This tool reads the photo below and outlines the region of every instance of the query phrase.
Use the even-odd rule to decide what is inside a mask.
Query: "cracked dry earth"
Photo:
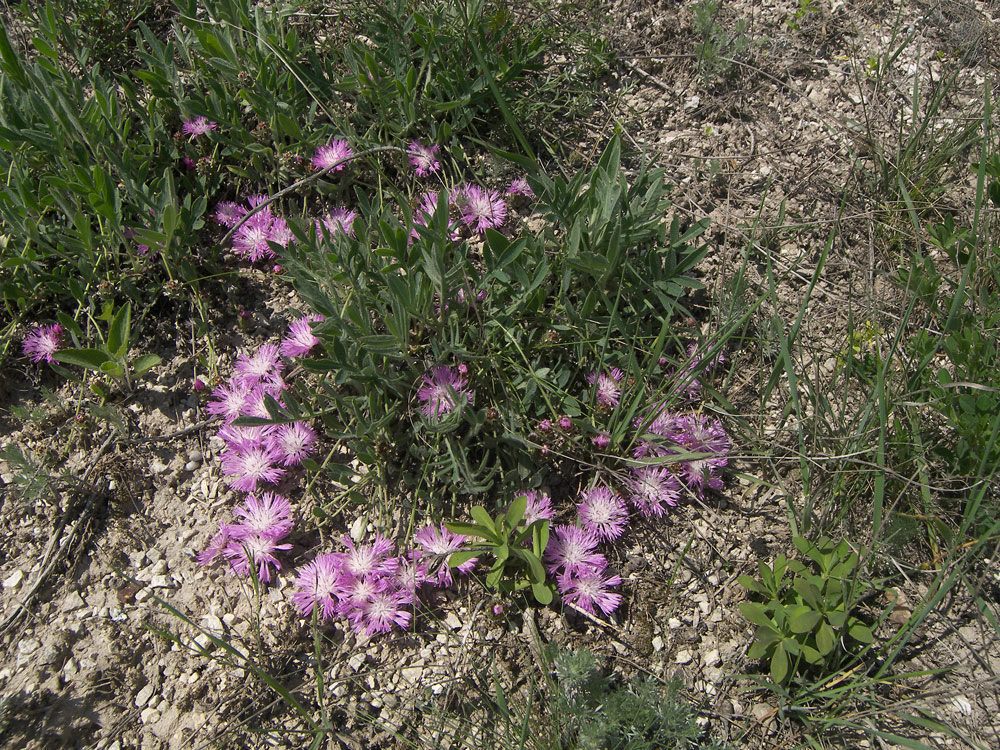
[[[0,441],[17,446],[54,476],[29,505],[15,466],[0,462],[3,502],[0,512],[0,615],[5,649],[0,660],[3,739],[12,748],[300,747],[304,723],[255,675],[243,656],[248,654],[293,694],[310,697],[316,665],[309,627],[290,606],[291,564],[269,586],[256,590],[220,570],[199,568],[195,559],[235,502],[217,463],[222,445],[193,386],[197,356],[203,350],[181,301],[165,300],[162,324],[146,345],[164,360],[132,398],[119,400],[118,422],[79,413],[76,391],[16,356],[0,375]],[[872,149],[892,150],[901,117],[905,128],[914,79],[928,89],[955,73],[955,84],[938,119],[941,129],[981,112],[984,86],[995,79],[997,5],[983,2],[850,3],[819,0],[794,29],[788,25],[799,3],[724,3],[719,22],[729,29],[742,18],[751,44],[723,76],[706,74],[696,57],[691,3],[619,1],[600,8],[620,63],[604,82],[585,153],[617,126],[634,147],[666,166],[677,210],[692,218],[711,217],[711,252],[699,272],[708,289],[692,299],[706,333],[713,333],[745,252],[751,291],[765,284],[765,254],[779,274],[777,289],[756,314],[761,325],[794,319],[815,273],[819,248],[833,241],[805,314],[795,364],[820,382],[833,376],[849,313],[891,322],[901,312],[873,249],[871,192],[864,182]],[[737,676],[754,670],[744,653],[754,631],[736,609],[746,595],[735,579],[790,548],[788,511],[803,504],[793,421],[776,428],[789,395],[787,382],[762,399],[776,353],[757,342],[732,353],[732,373],[716,386],[757,434],[757,444],[737,445],[724,490],[705,503],[685,503],[662,526],[637,526],[611,556],[623,579],[624,604],[611,620],[553,607],[495,614],[483,590],[468,582],[426,603],[409,631],[367,640],[336,623],[323,626],[328,643],[323,675],[328,705],[343,718],[330,747],[398,747],[398,732],[420,747],[441,737],[443,709],[474,717],[495,675],[524,687],[544,641],[591,649],[622,674],[679,675],[702,724],[737,748],[796,745],[795,725],[765,692]],[[1000,644],[986,617],[960,590],[934,608],[898,669],[915,672],[949,667],[886,687],[885,704],[942,718],[964,735],[964,742],[929,729],[912,737],[933,747],[998,747]],[[220,375],[227,376],[238,352],[278,338],[303,306],[280,280],[249,271],[235,290],[218,290],[214,312]],[[374,508],[352,528],[298,533],[286,558],[299,564],[337,535],[402,526]],[[885,639],[926,599],[929,578],[913,572],[897,585],[896,609],[877,635]],[[968,584],[983,592],[995,619],[999,591],[989,563]],[[877,81],[864,67],[909,34],[910,41]],[[310,501],[294,476],[289,486],[296,518],[309,518]],[[905,731],[891,716],[859,715],[856,720],[889,731]],[[873,747],[866,738],[830,735],[831,745]],[[962,208],[970,196],[960,190],[940,198]],[[967,163],[945,166],[967,184]],[[31,419],[14,418],[14,406],[31,411]]]

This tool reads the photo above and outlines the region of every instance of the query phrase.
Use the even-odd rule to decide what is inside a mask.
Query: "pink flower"
[[[268,446],[256,446],[240,450],[226,450],[222,456],[222,468],[228,484],[238,490],[246,492],[254,492],[259,484],[269,483],[274,484],[278,482],[286,471],[275,466],[280,458],[275,450]]]
[[[705,488],[720,490],[722,486],[722,478],[717,474],[719,470],[728,464],[728,455],[731,446],[728,436],[718,419],[710,420],[706,415],[698,413],[680,417],[677,422],[678,432],[673,438],[678,447],[670,453],[695,454],[690,458],[680,461],[679,467],[681,477],[690,489],[703,498]]]
[[[321,322],[325,319],[320,315],[312,315],[297,320],[290,324],[286,338],[281,341],[280,351],[283,356],[290,357],[303,356],[309,353],[314,347],[320,343],[318,338],[312,333],[311,322]]]
[[[353,152],[349,146],[347,140],[335,139],[325,146],[322,146],[317,149],[312,159],[312,163],[315,168],[320,170],[329,168],[335,164],[339,164],[331,170],[333,171],[342,171],[347,160],[353,156]]]
[[[567,416],[563,416],[558,420],[558,424],[561,429],[565,430],[569,430],[572,426],[572,422],[571,418]]]
[[[344,536],[343,541],[349,551],[341,554],[343,571],[353,577],[358,578],[365,576],[381,576],[395,573],[398,567],[398,560],[390,555],[394,547],[392,542],[376,533],[373,543],[355,546],[350,536]]]
[[[210,121],[205,116],[199,116],[187,121],[182,124],[182,132],[190,136],[192,140],[196,137],[203,135],[217,128],[216,122]]]
[[[55,362],[54,353],[60,349],[62,336],[64,329],[59,323],[47,326],[39,326],[35,328],[26,336],[21,349],[35,364],[44,360],[49,363]]]
[[[594,487],[580,492],[581,501],[577,506],[578,514],[583,528],[592,533],[597,539],[610,541],[619,538],[628,522],[628,513],[624,501],[615,493],[607,487]]]
[[[606,614],[610,614],[617,609],[622,599],[621,595],[608,591],[609,587],[620,585],[623,580],[617,575],[605,576],[602,571],[591,569],[581,572],[566,572],[560,575],[557,580],[557,586],[565,601],[575,605],[592,614],[596,614],[595,606],[599,608]]]
[[[233,379],[227,384],[216,388],[212,393],[212,397],[207,406],[207,413],[222,417],[228,423],[239,417],[251,394],[252,390],[251,386]]]
[[[246,385],[253,386],[271,378],[274,374],[279,373],[284,369],[284,362],[281,361],[278,346],[271,344],[262,344],[252,356],[244,352],[239,354],[235,368],[235,380]]]
[[[256,262],[263,259],[277,258],[277,255],[268,242],[272,241],[272,230],[274,222],[274,217],[268,209],[263,209],[248,220],[237,230],[233,238],[233,249],[236,253],[252,262]]]
[[[223,551],[223,555],[228,559],[233,572],[240,576],[246,576],[255,569],[258,580],[264,583],[270,582],[272,568],[276,570],[281,570],[281,563],[273,554],[278,551],[291,549],[292,544],[277,544],[277,539],[259,534],[254,534],[238,540],[232,539]]]
[[[358,215],[356,211],[351,210],[341,207],[327,213],[322,220],[322,224],[326,229],[329,235],[334,236],[340,231],[352,237],[356,236],[353,229],[353,224]],[[317,233],[322,236],[322,232],[320,228],[319,222],[317,222]]]
[[[604,555],[594,552],[599,542],[598,538],[590,531],[577,526],[557,525],[553,527],[544,555],[549,572],[554,574],[559,571],[582,573],[594,568],[603,570],[607,565]]]
[[[197,560],[199,566],[204,567],[209,565],[220,555],[230,542],[229,530],[229,525],[224,523],[220,523],[219,530],[211,539],[207,548],[198,553]]]
[[[534,197],[534,192],[528,184],[526,179],[524,177],[513,180],[507,190],[507,194],[513,196]]]
[[[308,457],[312,452],[312,446],[318,437],[312,427],[304,422],[294,422],[278,426],[270,439],[270,445],[281,458],[282,465],[287,467],[301,465],[302,459]]]
[[[384,579],[377,581],[376,590],[360,601],[351,619],[356,632],[363,632],[369,636],[378,633],[389,632],[394,625],[402,629],[407,629],[412,616],[409,608],[414,598],[405,588],[393,585],[392,579]]]
[[[410,163],[414,168],[416,175],[420,177],[425,177],[439,170],[441,165],[435,157],[439,150],[439,145],[424,146],[416,140],[410,143],[408,151],[408,158]]]
[[[603,450],[609,447],[611,441],[609,436],[604,433],[600,433],[591,439],[591,442],[599,449]]]
[[[462,214],[461,219],[464,224],[473,228],[480,233],[484,233],[487,228],[495,228],[501,226],[506,219],[507,209],[505,202],[496,190],[483,189],[475,185],[467,185],[462,192],[461,201]]]
[[[587,378],[588,382],[591,386],[596,385],[597,404],[613,408],[618,405],[621,393],[619,384],[624,374],[619,368],[613,368],[609,371],[600,373],[594,372],[590,373]]]
[[[550,497],[543,493],[533,490],[529,490],[523,493],[527,499],[525,513],[523,519],[523,523],[526,527],[538,520],[551,520],[553,516]]]
[[[548,419],[542,419],[538,424],[537,429],[541,432],[546,432],[552,429],[552,422]]]
[[[227,530],[231,539],[241,540],[254,534],[279,540],[288,535],[294,523],[290,517],[291,511],[289,500],[283,496],[272,492],[264,492],[259,497],[252,494],[248,496],[242,505],[234,509],[234,515],[243,519],[240,523],[227,526]]]
[[[428,554],[438,558],[432,566],[437,565],[437,586],[446,587],[452,584],[451,568],[448,564],[448,557],[453,553],[461,550],[466,537],[449,531],[444,525],[436,526],[432,524],[422,529],[414,535],[414,540]],[[477,559],[473,558],[456,567],[461,573],[468,574],[475,566]]]
[[[651,466],[633,467],[631,477],[624,482],[631,504],[646,518],[654,517],[661,518],[666,511],[664,505],[674,507],[678,504],[682,488],[680,482],[667,468]]]
[[[441,365],[433,367],[429,374],[422,376],[423,385],[418,390],[417,397],[421,404],[421,409],[427,418],[436,419],[448,414],[457,406],[461,407],[474,401],[473,393],[467,389],[468,381],[453,368]]]
[[[318,604],[321,608],[321,619],[329,619],[334,616],[340,586],[339,581],[342,576],[338,555],[329,553],[320,555],[299,570],[295,584],[298,590],[292,595],[292,601],[303,617],[309,616]]]

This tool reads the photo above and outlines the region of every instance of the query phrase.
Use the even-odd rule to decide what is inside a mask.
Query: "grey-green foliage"
[[[724,78],[731,73],[734,63],[749,47],[750,39],[747,35],[747,22],[741,19],[735,22],[731,30],[727,30],[719,20],[720,4],[717,0],[701,0],[692,6],[694,15],[693,26],[698,39],[695,54],[699,71],[703,78],[710,80]]]
[[[552,667],[550,683],[549,714],[552,720],[551,735],[558,738],[556,747],[586,750],[693,750],[697,748],[708,750],[722,750],[723,745],[707,737],[697,723],[690,706],[680,694],[680,680],[674,679],[662,684],[649,677],[621,682],[604,675],[594,654],[585,649],[574,651],[551,647],[548,656]]]

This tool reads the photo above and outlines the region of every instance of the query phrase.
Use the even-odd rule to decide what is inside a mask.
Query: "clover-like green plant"
[[[494,562],[486,576],[485,582],[487,587],[508,595],[529,587],[538,604],[547,605],[553,600],[553,589],[547,581],[541,558],[549,539],[549,520],[541,519],[528,524],[523,523],[528,499],[523,495],[514,500],[505,511],[492,518],[482,505],[473,507],[470,512],[476,523],[450,522],[445,524],[450,532],[481,538],[484,542],[451,555],[448,565],[456,567],[485,552],[493,556]]]
[[[747,656],[768,662],[771,678],[780,685],[797,676],[805,676],[811,672],[834,672],[861,646],[867,646],[873,642],[873,633],[855,614],[858,556],[843,539],[837,544],[824,535],[815,543],[801,537],[793,537],[793,544],[813,565],[778,555],[773,564],[759,563],[759,580],[743,574],[737,580],[745,588],[763,597],[764,603],[747,601],[740,604],[740,612],[758,628]]]

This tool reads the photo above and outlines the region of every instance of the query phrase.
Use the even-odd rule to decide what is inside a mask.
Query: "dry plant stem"
[[[305,177],[280,190],[250,210],[222,239],[219,244],[224,246],[238,230],[256,214],[266,208],[279,198],[305,185],[309,184],[349,161],[363,157],[377,152],[394,151],[405,153],[404,149],[394,146],[380,146],[370,148],[340,160],[321,170]]]
[[[0,635],[7,633],[20,616],[26,612],[32,601],[57,564],[69,554],[78,531],[89,519],[94,508],[97,492],[92,488],[87,494],[87,498],[83,508],[73,521],[66,535],[62,533],[67,524],[68,518],[75,512],[79,502],[75,502],[68,506],[57,522],[44,552],[39,572],[23,598],[15,604],[15,609],[0,624]],[[100,447],[81,478],[80,484],[85,484],[99,461],[111,443],[114,436],[113,431]]]

